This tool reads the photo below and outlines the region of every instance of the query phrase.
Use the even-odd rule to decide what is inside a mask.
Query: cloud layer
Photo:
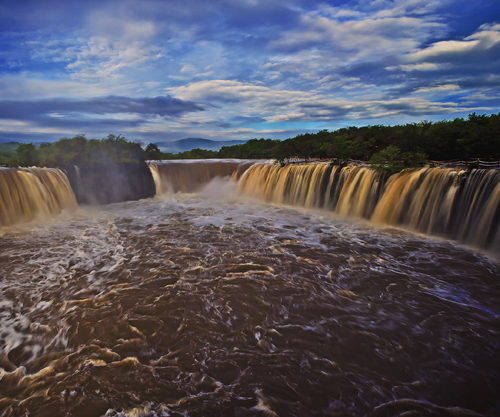
[[[400,0],[322,2],[313,0],[216,0],[209,2],[197,0],[94,1],[58,0],[43,3],[33,0],[0,3],[0,140],[47,141],[83,133],[91,137],[104,137],[110,132],[146,142],[173,140],[191,136],[219,139],[247,139],[253,137],[286,138],[302,132],[365,124],[391,124],[465,116],[469,112],[494,113],[500,111],[500,7],[496,0],[481,0],[473,8],[463,0],[432,1]]]

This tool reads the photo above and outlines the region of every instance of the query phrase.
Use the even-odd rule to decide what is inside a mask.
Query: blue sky
[[[42,142],[84,133],[89,138],[102,138],[111,133],[147,143],[198,137],[213,139],[286,138],[305,132],[371,124],[395,124],[462,117],[472,112],[491,114],[500,112],[500,2],[496,0],[425,0],[328,1],[302,0],[84,0],[0,0],[0,141]]]

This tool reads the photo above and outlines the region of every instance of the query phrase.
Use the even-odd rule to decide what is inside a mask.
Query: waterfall
[[[343,216],[366,219],[377,224],[401,227],[410,230],[457,240],[476,247],[485,248],[494,252],[500,252],[500,171],[479,169],[467,172],[451,168],[424,168],[399,173],[388,178],[366,167],[349,166],[341,169],[328,164],[290,165],[282,167],[263,162],[232,160],[203,160],[199,161],[176,161],[151,164],[150,169],[156,188],[156,194],[171,192],[196,192],[216,177],[226,177],[238,182],[239,193],[273,203],[332,211]],[[38,217],[55,215],[66,209],[75,209],[77,204],[67,176],[60,169],[24,168],[14,169],[0,168],[0,226],[7,226],[32,220]]]
[[[421,169],[414,171],[401,173],[390,177],[386,185],[383,193],[371,218],[373,222],[381,224],[406,226],[413,230],[425,233],[441,233],[447,230],[447,225],[451,219],[451,212],[457,187],[453,185],[457,174],[457,170],[447,169]]]
[[[491,247],[500,253],[500,171],[496,170],[487,170],[481,169],[472,171],[469,177],[464,179],[454,205],[454,213],[457,220],[452,226],[457,238],[463,241],[479,247]]]
[[[478,247],[491,249],[496,252],[500,251],[499,236],[500,218],[500,171],[492,170],[473,170],[470,174],[453,169],[424,168],[416,171],[401,173],[390,178],[386,185],[384,192],[371,219],[375,223],[402,226],[419,232],[447,237]]]
[[[217,177],[230,177],[237,181],[246,169],[256,161],[226,160],[180,160],[178,161],[168,161],[150,164],[150,169],[155,183],[157,195],[168,193],[186,192],[186,193],[198,191],[201,187]]]
[[[316,165],[312,166],[300,165],[288,165],[284,167],[267,164],[253,164],[242,176],[239,182],[239,190],[245,194],[278,204],[289,204],[313,208],[320,207],[324,197],[322,192],[324,179],[328,176],[327,172],[331,169],[325,165]]]
[[[368,218],[371,216],[379,198],[383,183],[381,180],[381,175],[374,171],[366,168],[358,167],[351,169],[344,169],[342,173],[345,178],[338,187],[339,196],[335,211],[340,214],[346,216],[350,216],[364,218]]]
[[[474,170],[470,173],[450,168],[423,168],[400,173],[392,176],[388,179],[367,167],[348,167],[341,169],[324,164],[278,166],[267,164],[254,164],[241,177],[237,188],[243,194],[253,196],[272,203],[293,205],[311,208],[331,210],[341,215],[366,219],[377,224],[402,227],[413,231],[450,238],[478,247],[500,253],[500,170]]]
[[[31,221],[37,217],[54,215],[58,214],[63,210],[75,210],[77,205],[73,192],[66,176],[60,169],[37,168],[33,167],[16,169],[0,168],[0,226],[6,226]]]
[[[369,218],[377,202],[383,182],[381,181],[381,175],[367,168],[351,167],[340,170],[337,166],[331,166],[327,164],[299,165],[287,165],[283,167],[267,164],[253,164],[242,176],[239,182],[239,191],[244,194],[256,197],[272,203],[293,205],[311,208],[333,210],[342,215]]]
[[[451,168],[424,168],[402,172],[388,178],[366,167],[349,166],[342,169],[325,163],[280,166],[269,163],[231,160],[204,160],[200,161],[172,161],[149,165],[155,181],[157,195],[169,192],[195,192],[216,177],[231,177],[238,182],[238,192],[272,203],[328,210],[343,216],[366,219],[376,224],[401,227],[417,232],[449,238],[478,247],[500,252],[500,171],[479,169],[467,172]]]

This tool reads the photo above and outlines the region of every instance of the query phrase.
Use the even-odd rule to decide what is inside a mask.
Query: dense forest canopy
[[[72,138],[64,138],[52,143],[43,143],[38,147],[31,143],[18,145],[16,151],[0,151],[0,165],[7,165],[12,167],[23,166],[62,167],[94,163],[104,163],[108,162],[125,163],[143,163],[145,159],[141,144],[137,142],[130,142],[123,137],[110,134],[108,137],[101,140],[95,139],[87,139],[83,134]]]
[[[471,113],[466,119],[456,118],[451,121],[430,122],[424,121],[404,125],[388,126],[379,125],[343,128],[332,132],[322,130],[316,133],[306,133],[286,140],[260,139],[252,139],[242,144],[222,147],[219,151],[196,149],[176,154],[162,153],[156,144],[149,144],[143,150],[140,142],[131,142],[120,136],[110,135],[102,140],[86,139],[84,135],[79,135],[73,138],[63,138],[53,143],[44,143],[37,147],[32,143],[19,145],[15,151],[13,142],[0,149],[0,165],[14,166],[34,166],[59,167],[107,161],[141,163],[145,160],[180,159],[234,158],[247,159],[274,159],[281,161],[286,158],[294,157],[331,158],[342,166],[350,159],[370,161],[375,169],[385,170],[389,174],[410,166],[421,166],[429,160],[477,159],[500,159],[500,114],[482,115]]]
[[[500,159],[500,113],[488,116],[471,113],[466,119],[456,118],[451,121],[430,122],[425,120],[418,123],[393,126],[376,125],[344,128],[331,132],[323,130],[314,134],[306,133],[284,141],[268,139],[252,139],[243,144],[223,147],[218,152],[198,149],[176,154],[162,153],[161,159],[233,158],[261,158],[282,160],[291,157],[338,158],[341,162],[351,159],[368,161],[376,154],[391,146],[396,147],[401,155],[418,159],[423,155],[432,160],[469,159],[473,158],[492,159]]]

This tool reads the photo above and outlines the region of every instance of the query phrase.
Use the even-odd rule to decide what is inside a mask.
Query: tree
[[[26,144],[22,144],[18,147],[16,151],[18,155],[19,159],[19,165],[24,166],[32,166],[38,164],[37,150],[33,142]]]
[[[335,138],[332,144],[327,148],[328,154],[332,156],[334,165],[339,165],[341,168],[347,166],[348,163],[354,150],[354,142],[350,141],[346,134]]]
[[[401,171],[406,168],[421,166],[425,165],[427,162],[427,156],[421,153],[411,152],[406,152],[402,153],[398,147],[394,145],[390,145],[372,156],[370,160],[371,168],[379,172],[384,173],[390,176]]]
[[[385,173],[389,175],[392,175],[403,170],[404,167],[401,161],[401,151],[396,145],[390,145],[379,152],[375,154],[371,157],[370,162],[371,168],[379,172]]]

